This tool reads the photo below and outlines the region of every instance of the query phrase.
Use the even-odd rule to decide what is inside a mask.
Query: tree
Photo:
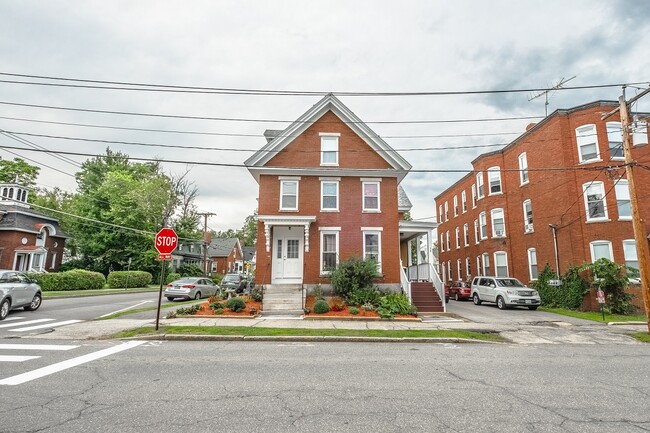
[[[252,215],[248,215],[241,230],[241,241],[243,246],[253,246],[256,244],[257,234],[257,222],[258,210],[256,209]]]
[[[33,189],[35,185],[36,179],[40,170],[39,166],[32,166],[20,158],[14,158],[14,160],[12,161],[0,159],[0,182],[5,183],[16,183],[28,188]]]

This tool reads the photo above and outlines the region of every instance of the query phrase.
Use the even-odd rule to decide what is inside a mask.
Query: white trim
[[[336,230],[324,230],[320,229],[319,261],[319,275],[328,275],[332,272],[323,270],[324,265],[323,256],[324,253],[323,248],[324,242],[323,240],[325,235],[335,235],[335,267],[338,266],[340,253],[339,247],[340,245],[339,240],[340,227]]]
[[[609,220],[608,213],[604,184],[602,181],[596,181],[583,184],[583,198],[585,209],[586,218],[586,222],[600,222]],[[601,200],[603,205],[604,216],[600,217],[590,217],[589,212],[589,203],[587,194],[587,190],[592,186],[599,187],[601,196]]]
[[[531,199],[527,199],[522,202],[524,229],[525,234],[526,233],[530,233],[534,232],[534,224],[533,222],[529,222],[526,209],[526,207],[527,203],[530,207],[531,216],[531,220],[535,221],[534,220],[532,216],[532,203]]]
[[[300,181],[302,177],[298,176],[278,176],[278,180],[283,181]]]
[[[530,181],[530,175],[528,167],[527,155],[525,151],[518,156],[519,173],[520,181],[520,186],[527,185]],[[526,178],[524,181],[524,171],[526,174]],[[521,163],[524,162],[524,164]]]
[[[341,227],[319,227],[319,231],[341,231]]]
[[[322,136],[331,137],[329,136],[336,137],[340,137],[341,135],[341,133],[333,132],[319,132],[319,136],[324,137]]]
[[[631,205],[631,201],[629,193],[629,184],[628,179],[622,178],[615,181],[614,188],[614,192],[616,201],[618,218],[621,221],[631,221],[632,219]],[[627,197],[628,206],[630,210],[630,216],[621,216],[620,209],[619,200],[619,196],[616,190],[620,183],[621,188],[624,188],[624,193],[626,193]]]
[[[612,242],[608,240],[596,240],[590,242],[590,247],[591,261],[592,263],[596,261],[594,253],[594,247],[596,244],[601,245],[607,245],[609,250],[609,255],[608,259],[612,261],[613,261],[614,256],[613,255]]]
[[[576,128],[575,131],[576,141],[578,153],[578,160],[580,164],[596,162],[601,161],[600,151],[599,146],[596,125],[594,124],[586,124]],[[596,157],[589,159],[584,159],[581,151],[581,147],[595,145],[596,151]],[[593,136],[593,142],[590,140]]]
[[[506,251],[495,251],[493,255],[494,263],[494,276],[497,277],[508,277],[509,275],[508,260],[508,256]],[[498,275],[498,269],[497,256],[504,256],[505,258],[505,269],[506,271],[505,275]]]
[[[377,235],[378,239],[377,265],[377,269],[378,273],[382,273],[382,230],[378,230],[374,229],[366,228],[366,230],[362,230],[362,247],[363,259],[366,260],[366,253],[367,255],[366,246],[366,235]]]
[[[339,163],[340,146],[339,143],[339,136],[331,135],[320,135],[320,166],[334,166],[338,167]],[[327,153],[327,155],[333,154],[334,158],[334,161],[324,161],[324,157]],[[326,145],[329,140],[333,142],[328,144],[334,149],[325,149]]]
[[[297,212],[299,209],[299,189],[300,180],[291,179],[293,180],[285,179],[280,179],[280,194],[279,207],[279,211],[292,211]],[[284,191],[285,184],[289,183],[295,183],[296,188],[295,195],[295,207],[283,207],[283,203]]]
[[[361,182],[382,182],[382,179],[380,178],[360,178]]]
[[[475,176],[476,182],[477,200],[482,200],[485,196],[485,184],[483,175],[483,171],[479,171]],[[481,193],[481,188],[479,187],[483,187],[483,193]]]
[[[339,182],[341,181],[341,177],[319,177],[319,181],[322,181]]]
[[[498,166],[494,166],[487,169],[488,185],[488,194],[489,196],[494,195],[503,194],[503,189],[501,173],[501,168]],[[499,191],[497,192],[492,192],[491,175],[491,174],[496,173],[498,178]]]
[[[531,281],[536,280],[538,279],[539,273],[539,268],[537,259],[536,248],[528,248],[527,252],[529,275]],[[534,264],[537,269],[537,277],[533,276],[533,267],[532,269],[533,264],[531,260],[532,254],[531,256],[531,252],[534,253],[535,258],[535,262]]]
[[[506,237],[505,213],[503,208],[495,208],[490,210],[491,221],[492,231],[492,238],[499,238]],[[502,233],[499,233],[496,228],[495,219],[495,213],[501,213],[501,217],[503,222],[503,228]]]
[[[381,232],[383,231],[383,227],[361,227],[361,231],[376,231]]]
[[[373,180],[373,181],[366,180],[362,180],[362,211],[370,213],[381,213],[381,182]],[[377,189],[377,208],[366,208],[365,197],[366,199],[365,190],[365,185],[376,185]]]
[[[327,180],[321,180],[320,185],[321,183],[320,206],[321,212],[338,212],[339,210],[340,198],[340,194],[339,181]],[[336,187],[335,197],[336,199],[336,206],[332,208],[326,208],[323,206],[325,197],[324,192],[324,184],[334,184]],[[330,194],[326,197],[332,197]]]

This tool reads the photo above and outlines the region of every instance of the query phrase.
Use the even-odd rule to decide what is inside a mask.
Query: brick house
[[[525,282],[535,280],[546,263],[563,274],[570,265],[580,265],[603,257],[638,268],[631,218],[630,202],[624,168],[606,168],[624,163],[620,117],[611,117],[603,121],[600,116],[618,106],[616,101],[597,101],[572,108],[557,110],[538,123],[528,127],[526,132],[500,150],[481,155],[472,162],[472,171],[437,196],[439,253],[442,278],[446,281],[467,280],[471,275],[511,275]],[[650,157],[647,123],[636,118],[632,152],[634,160],[648,161]],[[650,171],[636,169],[636,182],[641,198],[649,193]],[[639,212],[647,218],[650,214],[650,201],[641,199]],[[650,221],[646,220],[646,233],[650,228]]]
[[[211,261],[211,269],[212,273],[226,274],[229,273],[239,273],[244,271],[244,263],[242,247],[238,238],[218,238],[212,240],[208,249],[208,255]]]
[[[415,300],[417,288],[409,280],[408,276],[425,282],[431,302],[443,287],[428,261],[430,248],[425,248],[424,254],[409,255],[411,242],[431,244],[430,234],[437,224],[404,221],[404,215],[412,206],[400,184],[411,168],[410,164],[405,160],[332,94],[322,99],[283,131],[266,131],[267,144],[244,163],[259,185],[259,206],[256,263],[256,282],[265,288],[264,312],[270,311],[274,294],[282,298],[286,309],[299,311],[306,294],[319,284],[327,292],[330,288],[329,272],[341,261],[353,257],[373,258],[378,262],[376,285],[385,290],[404,291]],[[432,282],[438,284],[435,290]]]
[[[29,190],[17,184],[0,184],[0,268],[31,272],[54,272],[58,270],[63,259],[65,242],[68,236],[61,230],[57,219],[40,213],[31,208],[27,202]]]

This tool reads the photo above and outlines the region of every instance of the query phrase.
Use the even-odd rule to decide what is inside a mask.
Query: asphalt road
[[[147,342],[68,369],[14,385],[2,384],[18,375],[63,360],[123,348],[121,341],[92,341],[68,350],[48,352],[29,351],[44,356],[20,363],[0,364],[0,432],[36,431],[49,433],[62,432],[295,432],[577,432],[638,433],[650,430],[650,351],[646,345],[531,345],[364,343],[202,342]]]

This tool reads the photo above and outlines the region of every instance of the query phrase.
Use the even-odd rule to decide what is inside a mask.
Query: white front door
[[[273,228],[273,255],[272,284],[297,284],[302,283],[303,269],[304,229],[301,227],[276,227]]]

